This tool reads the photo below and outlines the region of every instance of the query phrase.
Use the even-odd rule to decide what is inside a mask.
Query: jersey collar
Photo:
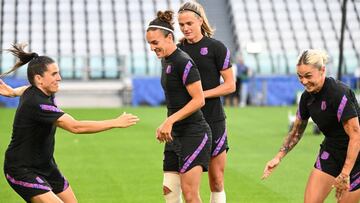
[[[316,96],[318,95],[321,95],[327,90],[329,81],[330,79],[327,77],[325,77],[325,80],[323,85],[319,92],[312,94]]]
[[[179,50],[179,48],[176,48],[175,51],[172,52],[169,56],[165,57],[165,60],[168,60],[174,57]]]
[[[53,96],[53,94],[49,96],[45,94],[42,90],[35,86],[32,86],[32,88],[34,88],[36,92],[38,92],[39,95],[46,98],[52,98]]]

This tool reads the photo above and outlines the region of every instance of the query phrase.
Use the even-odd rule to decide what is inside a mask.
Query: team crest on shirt
[[[323,151],[321,155],[321,159],[326,160],[328,159],[330,154],[328,152],[324,151]]]
[[[327,106],[326,105],[326,101],[322,101],[321,104],[321,110],[324,111],[325,111]]]
[[[202,49],[201,47],[200,54],[203,55],[207,55],[208,53],[208,47],[203,47]]]
[[[172,69],[171,65],[168,65],[166,69],[166,73],[168,74],[171,73],[171,67]]]

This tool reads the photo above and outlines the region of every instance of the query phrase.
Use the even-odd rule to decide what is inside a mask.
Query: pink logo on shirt
[[[328,152],[324,151],[323,151],[321,155],[321,159],[326,160],[328,159],[330,154]]]
[[[166,69],[166,73],[168,74],[171,73],[171,65],[168,65]]]
[[[203,47],[202,49],[201,47],[200,54],[203,55],[207,55],[208,53],[208,48],[207,47]]]
[[[326,110],[326,101],[322,101],[321,104],[321,110],[324,111]]]

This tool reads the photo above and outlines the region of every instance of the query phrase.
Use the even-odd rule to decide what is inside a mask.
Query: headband
[[[166,27],[157,25],[149,25],[148,28],[157,28],[165,30],[170,32],[173,33],[174,31]]]
[[[178,13],[182,11],[191,11],[195,13],[196,14],[201,17],[200,13],[192,9],[185,8],[181,8],[183,9],[180,9]]]

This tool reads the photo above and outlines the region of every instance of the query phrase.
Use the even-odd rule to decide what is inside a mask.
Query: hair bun
[[[36,58],[40,56],[36,53],[34,52],[30,55],[34,58]]]
[[[171,25],[175,24],[174,23],[173,20],[173,16],[174,12],[171,10],[167,10],[165,11],[159,11],[157,12],[157,16],[159,20],[167,23]]]

